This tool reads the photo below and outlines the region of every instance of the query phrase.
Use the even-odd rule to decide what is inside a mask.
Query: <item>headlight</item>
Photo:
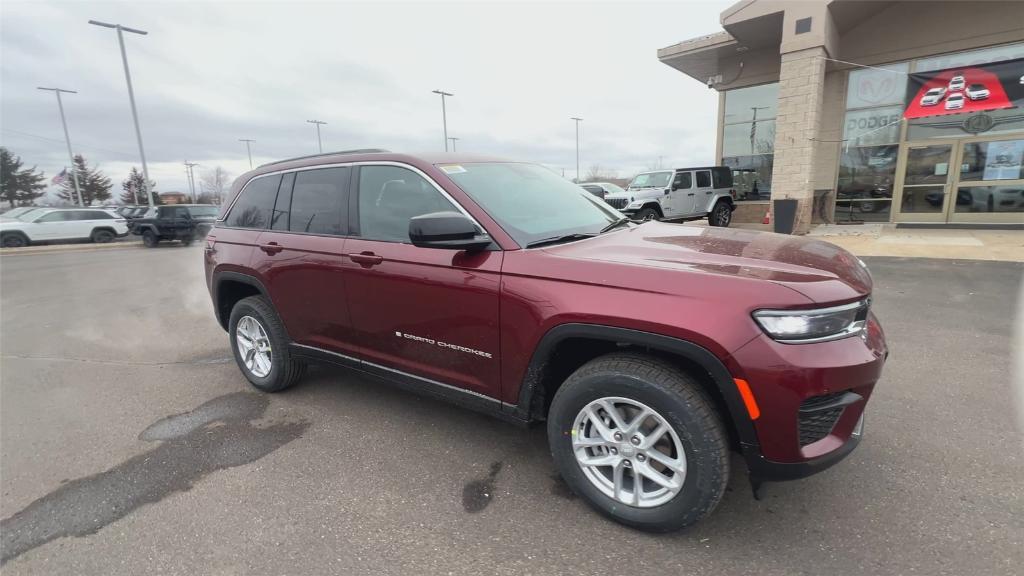
[[[870,298],[850,304],[813,310],[759,310],[753,313],[754,319],[769,336],[782,343],[807,343],[834,340],[858,334],[864,330],[870,303]]]

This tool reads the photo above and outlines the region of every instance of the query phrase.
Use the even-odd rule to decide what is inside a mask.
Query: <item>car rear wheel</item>
[[[710,513],[722,498],[729,476],[729,453],[726,432],[710,398],[694,378],[666,361],[632,353],[614,353],[590,361],[570,376],[555,395],[548,415],[548,436],[552,454],[566,483],[595,509],[616,521],[645,531],[666,532],[692,525]]]
[[[659,220],[660,216],[656,210],[652,208],[644,208],[637,213],[636,219],[642,221],[655,220]]]
[[[252,296],[239,301],[232,310],[229,321],[229,332],[233,354],[240,369],[254,387],[265,392],[278,392],[291,386],[304,374],[304,365],[299,361],[292,358],[288,350],[289,340],[282,324],[272,306],[261,296]]]
[[[14,248],[28,246],[28,239],[23,235],[14,233],[12,234],[4,234],[0,240],[4,248]]]
[[[732,207],[729,203],[723,200],[719,200],[712,209],[708,217],[710,226],[723,227],[728,227],[731,221]]]
[[[159,237],[151,230],[144,230],[142,234],[143,243],[147,247],[153,248],[157,246],[159,242]]]
[[[114,240],[115,236],[116,237],[114,233],[108,230],[96,230],[92,233],[91,238],[92,242],[97,243],[108,243]]]

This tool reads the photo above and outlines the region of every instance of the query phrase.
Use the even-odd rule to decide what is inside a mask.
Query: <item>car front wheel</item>
[[[718,227],[728,227],[731,221],[732,207],[728,202],[720,200],[716,203],[708,217],[710,225]]]
[[[149,230],[145,230],[142,235],[142,239],[145,246],[152,248],[157,246],[159,242],[159,238],[153,231]]]
[[[657,220],[661,219],[658,212],[652,208],[646,208],[639,211],[636,215],[635,219],[640,221]]]
[[[595,509],[616,521],[646,531],[665,532],[690,526],[709,514],[722,498],[729,476],[729,454],[726,431],[708,395],[693,377],[666,361],[633,353],[616,353],[594,359],[574,372],[556,392],[548,416],[548,437],[553,456],[565,482]]]
[[[95,230],[91,236],[91,240],[95,243],[108,243],[114,240],[115,234],[108,230]]]
[[[14,248],[27,246],[28,242],[27,238],[21,234],[14,233],[16,234],[4,234],[0,242],[4,248]]]

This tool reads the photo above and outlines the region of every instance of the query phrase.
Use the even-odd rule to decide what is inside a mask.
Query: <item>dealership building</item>
[[[738,195],[737,220],[760,221],[775,200],[796,200],[795,231],[804,234],[814,222],[891,222],[903,225],[1024,226],[1024,2],[943,1],[925,2],[838,0],[801,1],[741,0],[721,14],[722,31],[658,50],[659,60],[717,91],[719,96],[716,162],[732,168]]]

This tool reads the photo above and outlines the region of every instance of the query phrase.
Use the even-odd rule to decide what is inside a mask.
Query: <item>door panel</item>
[[[700,170],[695,172],[695,186],[696,192],[691,213],[696,214],[704,214],[711,210],[710,202],[714,199],[714,189],[710,171],[706,170]]]
[[[353,354],[373,362],[494,397],[499,395],[498,320],[498,297],[502,251],[471,252],[422,248],[406,244],[349,238],[344,250],[352,256],[345,261],[345,282],[354,334],[346,345]]]
[[[345,282],[354,336],[350,342],[352,354],[378,364],[496,398],[499,394],[498,299],[502,251],[472,252],[414,247],[408,241],[408,221],[413,216],[437,211],[458,209],[454,203],[420,173],[400,166],[363,166],[358,169],[358,187],[350,203],[351,235],[346,243]]]
[[[949,198],[949,184],[954,166],[952,159],[953,146],[949,143],[923,146],[908,146],[904,154],[901,194],[900,199],[900,221],[931,221],[942,222],[946,220],[945,215]]]
[[[663,205],[669,204],[665,211],[667,217],[677,217],[689,214],[693,211],[693,206],[695,191],[693,187],[692,173],[688,171],[677,172],[673,178],[671,186],[672,190]]]

